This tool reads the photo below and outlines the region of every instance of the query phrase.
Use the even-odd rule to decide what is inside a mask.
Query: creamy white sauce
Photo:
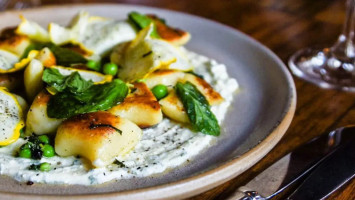
[[[43,158],[37,161],[29,159],[14,157],[15,152],[25,141],[20,138],[17,142],[6,147],[0,148],[0,173],[3,175],[8,175],[21,182],[28,181],[55,184],[71,184],[92,185],[120,179],[127,179],[135,177],[146,177],[154,174],[161,173],[181,165],[192,160],[205,149],[214,144],[218,137],[211,136],[193,132],[189,129],[168,119],[165,119],[153,128],[144,129],[142,139],[132,152],[124,157],[116,158],[123,163],[125,167],[120,166],[116,164],[112,164],[104,168],[92,169],[86,169],[82,163],[82,160],[74,157],[68,157],[64,158],[56,156],[51,158]],[[187,52],[187,56],[191,63],[195,68],[196,73],[203,75],[204,79],[208,82],[221,94],[225,101],[219,105],[211,108],[220,123],[223,119],[238,87],[237,81],[228,76],[225,66],[203,56],[182,50]],[[32,164],[36,164],[46,162],[51,164],[52,170],[48,172],[32,171],[27,168]]]

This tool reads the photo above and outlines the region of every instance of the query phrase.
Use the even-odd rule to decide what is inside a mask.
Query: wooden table
[[[345,12],[345,0],[320,0],[316,1],[304,0],[218,0],[153,0],[149,1],[139,0],[118,0],[105,2],[111,2],[137,4],[145,5],[180,11],[197,15],[234,27],[256,39],[271,49],[286,63],[290,55],[300,48],[319,44],[327,47],[335,42],[342,29]],[[279,158],[310,139],[316,136],[341,126],[355,123],[355,94],[332,90],[322,89],[294,77],[297,90],[297,107],[295,116],[289,129],[280,143],[260,162],[240,176],[224,184],[190,199],[222,199],[226,197],[237,188],[249,180]],[[330,199],[355,199],[355,179],[352,182],[334,194]],[[98,0],[73,1],[61,0],[43,0],[44,5],[60,3],[60,4],[74,2],[78,3],[89,2],[104,2]]]

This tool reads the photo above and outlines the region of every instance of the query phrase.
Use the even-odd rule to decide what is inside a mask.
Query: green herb
[[[148,56],[152,54],[154,52],[150,51],[142,55],[143,58]]]
[[[20,60],[24,58],[28,58],[27,57],[30,51],[35,50],[39,50],[43,48],[45,46],[38,44],[40,43],[31,43],[31,44],[27,46],[27,47],[23,53],[20,59]]]
[[[189,72],[185,72],[191,74],[198,77],[202,79],[204,79],[204,77],[202,75],[198,74],[193,71],[187,71]]]
[[[62,118],[68,118],[72,116],[80,114],[105,110],[109,109],[118,103],[123,101],[126,96],[128,92],[128,87],[122,80],[116,79],[109,83],[94,85],[79,93],[73,93],[67,90],[58,93],[50,98],[47,109],[47,113],[49,117],[61,119]]]
[[[185,110],[192,125],[194,129],[201,132],[205,134],[217,136],[220,134],[220,128],[217,120],[213,113],[211,112],[210,107],[205,97],[198,91],[194,85],[189,82],[184,83],[178,82],[175,87],[176,92],[179,98],[182,102]]]
[[[89,129],[94,129],[102,127],[106,127],[111,128],[113,129],[121,135],[122,135],[122,130],[119,129],[109,124],[92,124],[94,123],[90,124]]]
[[[70,90],[70,92],[75,93],[80,93],[86,90],[94,84],[91,80],[86,80],[82,78],[78,72],[74,72],[69,75],[70,76],[65,76],[60,73],[58,69],[50,68],[47,69],[45,69],[42,78],[43,81],[47,83],[50,87],[54,88],[57,92],[61,92],[65,90],[66,89]]]
[[[70,66],[73,64],[83,63],[87,63],[87,59],[86,59],[80,54],[72,50],[65,48],[60,47],[53,44],[50,44],[46,46],[51,50],[54,55],[56,59],[56,63],[57,65],[66,66]]]
[[[87,59],[86,59],[80,54],[72,50],[54,45],[53,43],[31,43],[25,50],[21,58],[26,58],[31,50],[40,50],[44,48],[44,47],[48,47],[54,55],[56,59],[56,63],[57,65],[66,66],[71,66],[72,64],[85,63],[87,62]]]
[[[153,20],[147,16],[139,13],[137,12],[130,12],[128,16],[129,20],[133,22],[138,28],[139,30],[143,29],[147,27],[152,23],[154,24],[154,27],[152,32],[151,33],[151,37],[156,38],[160,38],[159,34],[158,34],[156,26]]]
[[[38,171],[40,168],[40,164],[35,165],[37,164],[32,164],[27,168],[30,170]]]
[[[118,160],[116,160],[112,163],[118,165],[118,167],[123,168],[125,168],[126,167],[124,163]]]

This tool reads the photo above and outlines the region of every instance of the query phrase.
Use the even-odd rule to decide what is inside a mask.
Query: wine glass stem
[[[346,7],[347,8],[345,21],[342,34],[339,36],[338,40],[332,48],[331,46],[331,51],[334,55],[336,57],[342,60],[345,59],[351,59],[355,57],[354,35],[355,12],[355,0],[347,0]]]

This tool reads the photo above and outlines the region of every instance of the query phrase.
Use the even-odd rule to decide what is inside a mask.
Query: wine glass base
[[[340,58],[332,53],[329,48],[321,49],[317,49],[307,48],[299,51],[292,55],[288,63],[291,70],[294,75],[302,79],[324,88],[333,89],[337,89],[345,91],[355,92],[355,67],[353,58]]]

